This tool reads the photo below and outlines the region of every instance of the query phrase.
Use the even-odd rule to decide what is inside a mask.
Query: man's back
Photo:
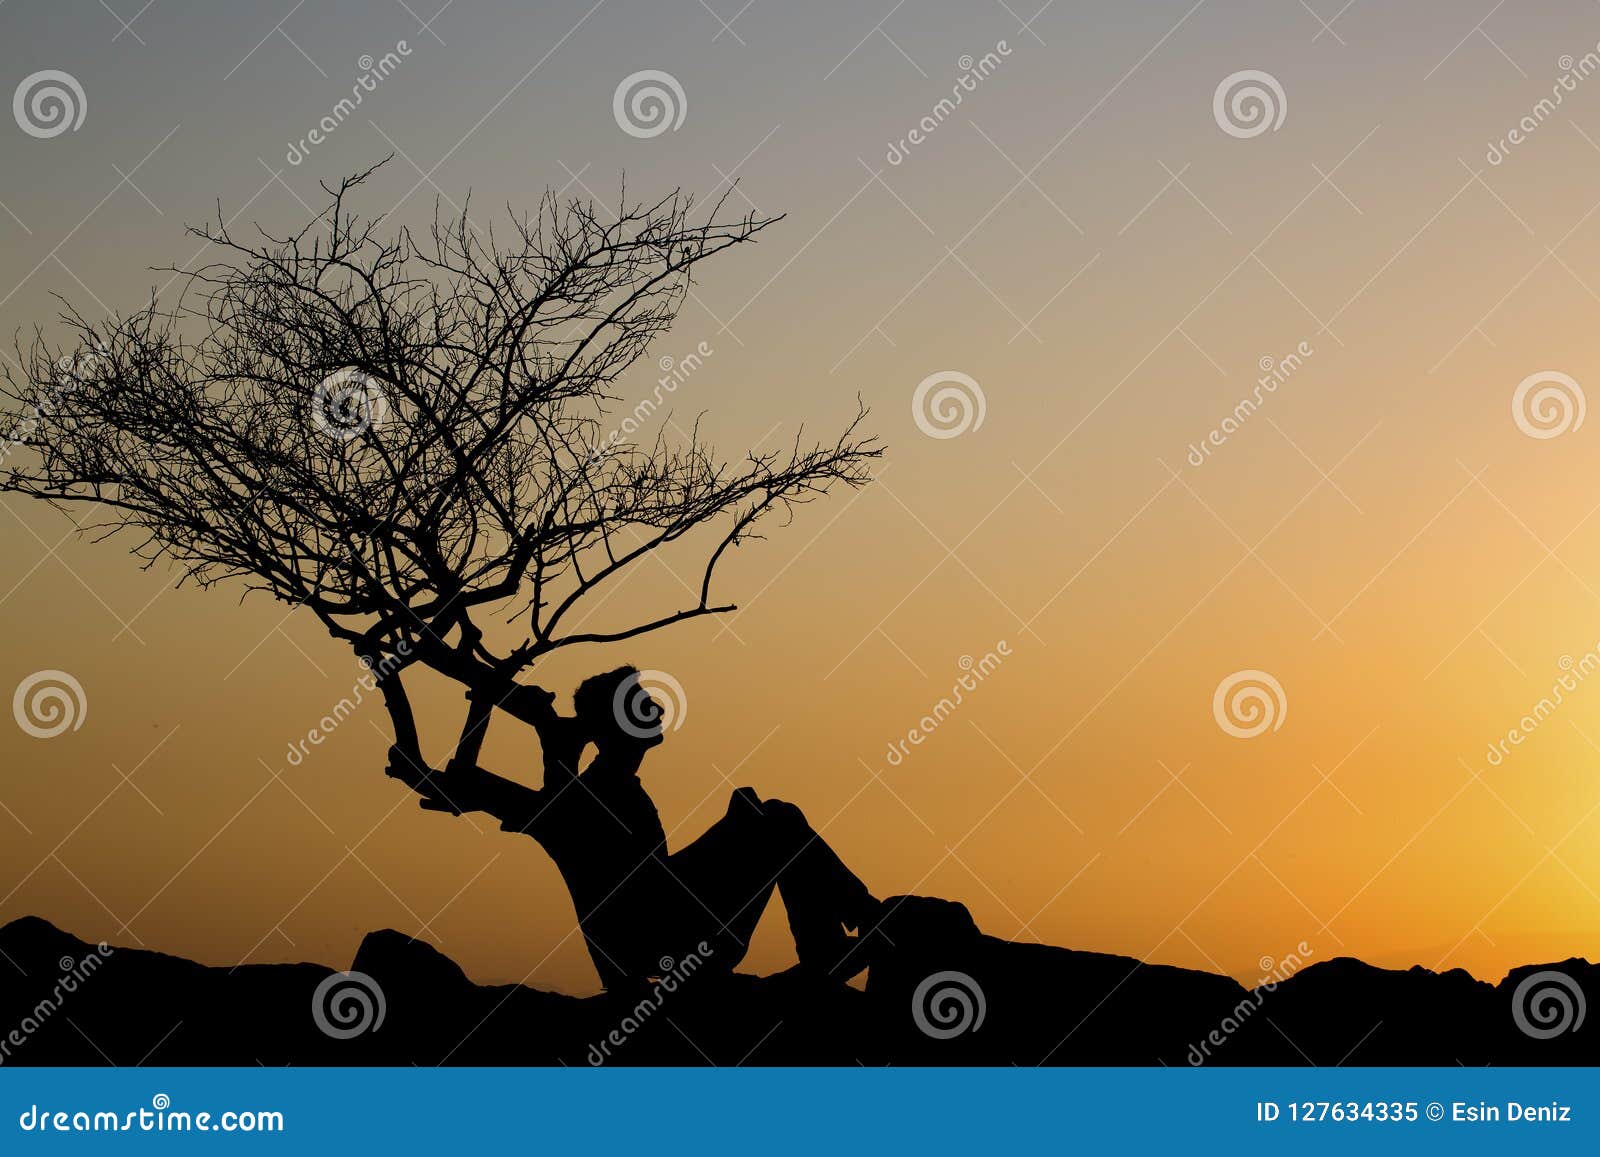
[[[616,758],[601,752],[579,775],[555,780],[548,771],[539,809],[528,824],[505,823],[503,827],[525,831],[538,840],[555,862],[566,883],[597,969],[608,989],[627,979],[649,975],[664,948],[662,937],[675,896],[666,864],[666,836],[656,808],[638,778],[639,757]],[[568,769],[575,765],[577,755],[563,751]]]

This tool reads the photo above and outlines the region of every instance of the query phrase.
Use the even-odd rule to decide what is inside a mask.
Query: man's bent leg
[[[714,918],[741,957],[775,885],[781,893],[802,964],[831,972],[856,943],[845,934],[845,927],[866,929],[874,921],[879,904],[808,822],[799,807],[781,800],[761,801],[750,788],[734,791],[726,815],[693,843],[670,858],[674,876]],[[866,962],[855,961],[857,972]]]
[[[775,877],[760,863],[756,839],[759,801],[748,788],[734,793],[727,813],[690,844],[670,856],[668,863],[677,885],[685,891],[681,908],[690,920],[699,924],[704,938],[718,955],[718,964],[730,969],[743,958],[755,929],[776,887]],[[685,939],[698,939],[685,930]]]
[[[767,839],[783,859],[776,871],[777,884],[785,906],[801,963],[842,980],[862,969],[867,961],[850,959],[853,968],[848,974],[841,969],[857,943],[844,933],[847,927],[867,932],[876,915],[878,904],[866,887],[812,827],[799,807],[781,800],[769,800],[762,803]]]

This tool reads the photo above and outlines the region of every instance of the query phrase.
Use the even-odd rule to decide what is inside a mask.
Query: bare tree
[[[879,444],[858,434],[862,412],[834,442],[756,453],[729,465],[694,433],[641,446],[617,434],[612,387],[677,316],[698,264],[766,230],[777,218],[725,215],[725,198],[702,216],[681,190],[651,204],[622,201],[616,212],[549,194],[500,234],[479,232],[466,213],[436,216],[428,237],[383,233],[346,206],[371,170],[327,189],[330,207],[296,233],[239,238],[222,222],[195,230],[223,259],[176,271],[178,300],[95,323],[67,309],[68,345],[51,344],[38,330],[4,381],[14,442],[34,451],[0,472],[0,490],[107,512],[88,531],[131,531],[146,566],[165,560],[202,587],[233,579],[311,613],[374,670],[395,730],[401,775],[426,794],[427,772],[401,672],[418,662],[467,686],[472,704],[452,766],[473,764],[489,712],[542,656],[574,644],[611,642],[735,608],[712,595],[717,563],[771,514],[783,514],[839,484],[862,485]],[[579,628],[599,592],[642,558],[699,530],[698,597],[611,627]],[[493,617],[515,625],[514,646],[492,650],[482,628]]]

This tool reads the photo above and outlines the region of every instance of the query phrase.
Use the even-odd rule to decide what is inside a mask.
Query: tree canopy
[[[861,486],[880,445],[860,432],[862,410],[836,439],[724,459],[694,430],[642,444],[618,435],[616,384],[677,317],[699,264],[766,231],[778,218],[728,214],[726,196],[703,212],[681,190],[649,203],[621,200],[616,210],[547,193],[533,211],[481,232],[465,211],[436,215],[425,236],[357,215],[351,206],[372,169],[326,188],[328,208],[293,233],[239,236],[223,221],[193,230],[216,260],[174,270],[176,293],[128,314],[93,321],[68,307],[64,343],[36,330],[4,380],[13,443],[0,474],[0,491],[97,508],[85,530],[134,533],[133,551],[149,564],[164,560],[201,586],[235,581],[308,611],[377,670],[402,748],[416,756],[418,741],[399,673],[417,662],[481,692],[503,687],[558,647],[623,640],[682,621],[735,609],[713,592],[717,563],[773,513],[781,515],[838,485]],[[696,596],[619,624],[576,627],[605,588],[648,554],[706,528]],[[490,616],[515,624],[518,643],[496,652],[484,639]]]

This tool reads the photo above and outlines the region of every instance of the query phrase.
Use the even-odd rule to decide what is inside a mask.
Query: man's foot
[[[860,937],[865,938],[876,928],[884,912],[884,903],[869,894],[865,894],[855,911],[850,913],[845,925]]]
[[[868,896],[866,901],[851,918],[851,924],[839,924],[837,935],[828,937],[822,946],[812,942],[802,957],[802,965],[822,973],[836,983],[846,983],[870,967],[882,939],[875,933],[884,908],[880,902]]]

